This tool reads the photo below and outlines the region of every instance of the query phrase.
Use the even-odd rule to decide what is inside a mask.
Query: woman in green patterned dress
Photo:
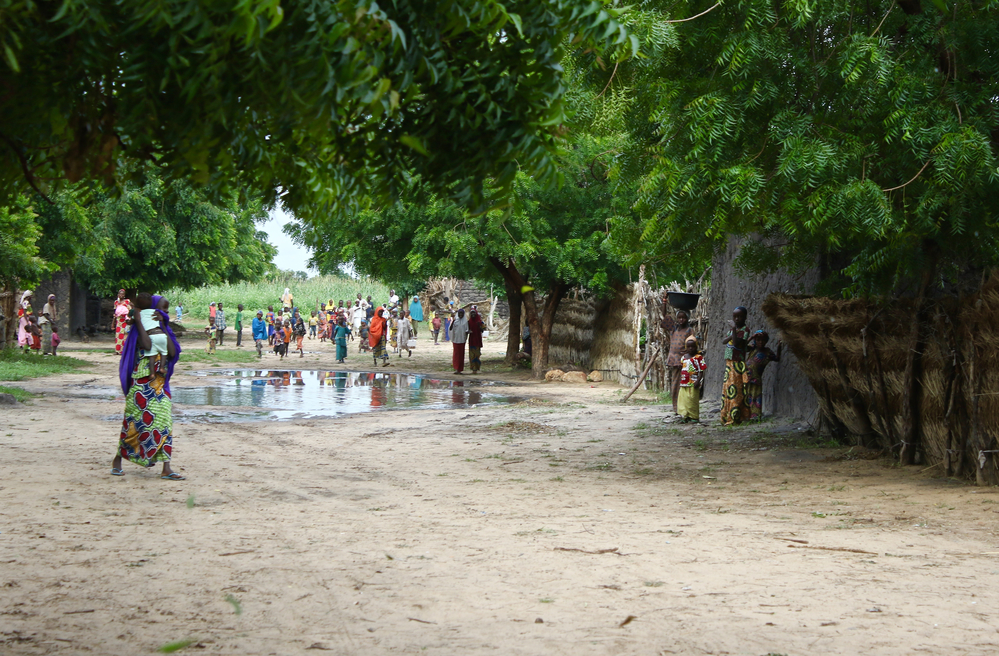
[[[124,344],[119,371],[121,385],[126,397],[126,404],[117,453],[113,461],[111,475],[123,476],[122,457],[144,467],[153,467],[155,463],[162,462],[161,478],[169,480],[184,480],[183,476],[172,471],[170,462],[172,454],[172,405],[169,382],[181,350],[178,341],[169,326],[168,316],[169,302],[164,298],[143,293],[136,297],[135,307],[131,313],[132,328]]]

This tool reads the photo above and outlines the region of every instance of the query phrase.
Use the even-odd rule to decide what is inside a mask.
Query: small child
[[[179,323],[182,322],[183,310],[182,304],[178,302],[175,308],[176,321]]]
[[[433,338],[434,338],[434,344],[437,345],[442,323],[440,317],[435,315],[431,321]]]
[[[746,360],[746,377],[744,388],[746,403],[749,409],[749,420],[756,421],[763,419],[763,389],[762,380],[764,371],[770,362],[780,362],[783,345],[781,341],[777,342],[777,353],[768,348],[769,336],[767,332],[761,329],[756,331],[747,343],[748,353]]]
[[[205,328],[205,333],[207,340],[206,353],[212,354],[216,354],[216,343],[217,345],[216,331],[214,323],[209,323]]]
[[[304,339],[307,333],[307,330],[303,318],[298,314],[297,322],[294,326],[293,330],[296,340],[296,348],[300,353],[300,357],[304,357],[304,351],[303,347]]]
[[[57,349],[61,341],[61,340],[58,334],[58,329],[54,322],[52,325],[52,334],[51,339],[52,355],[55,356],[57,355]]]
[[[279,359],[283,359],[284,355],[285,337],[283,326],[279,328],[276,324],[273,338],[274,354],[279,355]]]
[[[309,339],[311,340],[317,337],[318,321],[317,312],[312,310],[311,315],[309,322]]]
[[[27,329],[30,339],[30,349],[39,353],[41,352],[41,344],[42,330],[37,321],[37,317],[33,315],[29,316]]]
[[[285,319],[284,324],[283,332],[284,342],[284,347],[283,351],[285,355],[289,355],[288,354],[293,337],[293,332],[292,324],[290,319]]]
[[[706,366],[703,356],[699,354],[697,339],[693,336],[689,336],[685,342],[685,351],[681,358],[680,385],[677,407],[683,423],[694,422],[699,422],[699,407],[701,394]]]
[[[360,327],[359,334],[360,338],[359,343],[359,352],[366,352],[370,350],[369,340],[368,342],[369,334],[368,320],[362,320]]]

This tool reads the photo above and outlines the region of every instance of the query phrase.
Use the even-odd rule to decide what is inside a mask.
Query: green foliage
[[[131,174],[119,159],[156,161],[169,180],[189,179],[223,193],[245,188],[261,191],[270,206],[281,193],[284,204],[299,217],[325,216],[365,197],[402,192],[407,172],[414,171],[434,190],[447,192],[461,204],[476,207],[489,198],[485,180],[501,191],[509,188],[520,169],[543,180],[554,180],[552,128],[562,122],[564,82],[560,61],[569,45],[617,59],[632,53],[637,45],[619,22],[622,12],[612,0],[437,0],[401,0],[379,4],[371,0],[280,3],[275,0],[70,0],[54,3],[7,0],[0,7],[0,200],[4,204],[26,180],[35,185],[58,179],[116,181]]]
[[[355,279],[342,275],[315,276],[304,282],[289,272],[283,275],[277,275],[255,282],[223,283],[204,286],[188,290],[173,288],[163,292],[173,305],[180,301],[184,308],[184,322],[192,327],[192,320],[207,321],[209,304],[213,301],[223,302],[229,326],[233,325],[236,309],[239,303],[244,304],[244,330],[248,330],[250,321],[258,310],[266,311],[267,305],[281,306],[280,298],[286,287],[290,289],[299,308],[311,310],[316,307],[317,302],[354,300],[359,292],[366,298],[370,294],[375,302],[386,302],[389,296],[389,289],[385,284],[370,278]]]
[[[186,289],[225,281],[256,280],[272,269],[271,261],[277,250],[267,242],[265,233],[257,231],[256,225],[268,216],[259,197],[240,201],[233,197],[225,197],[213,202],[184,182],[176,182],[169,186],[154,175],[147,175],[144,180],[127,183],[119,196],[98,195],[86,211],[92,224],[92,247],[75,264],[75,272],[91,290],[106,295],[111,295],[120,287],[153,290],[168,288]],[[70,214],[73,206],[63,201],[64,214]]]
[[[39,280],[55,270],[54,266],[40,255],[38,243],[42,238],[43,232],[37,222],[35,213],[24,197],[19,197],[12,207],[0,207],[0,265],[0,288],[15,289],[19,288],[27,289]]]
[[[0,353],[0,381],[17,381],[44,376],[74,372],[78,369],[90,365],[85,361],[66,356],[44,356],[34,353],[23,354],[19,349],[2,349]]]
[[[393,283],[421,282],[432,276],[452,276],[503,284],[490,259],[514,263],[533,286],[546,287],[554,282],[587,288],[599,294],[609,294],[614,284],[627,280],[628,275],[609,236],[610,226],[629,214],[630,192],[616,186],[607,178],[608,162],[613,156],[615,140],[581,137],[568,143],[555,159],[563,184],[552,188],[524,173],[516,177],[510,206],[475,215],[415,182],[407,200],[360,212],[355,219],[345,223],[300,225],[294,228],[294,237],[314,250],[314,262],[322,271],[332,271],[349,262],[359,271]]]
[[[946,3],[840,0],[818,3],[747,0],[722,4],[690,22],[667,24],[667,20],[691,17],[709,8],[709,2],[645,3],[630,28],[650,56],[615,65],[613,74],[590,65],[595,55],[579,58],[569,76],[580,90],[572,103],[593,105],[578,116],[589,129],[626,126],[631,138],[612,175],[638,182],[640,223],[616,235],[638,259],[668,263],[693,253],[702,256],[732,235],[755,235],[755,243],[742,252],[741,266],[752,271],[814,262],[817,255],[841,259],[846,294],[887,291],[940,263],[943,274],[999,264],[999,175],[995,153],[999,142],[999,107],[994,100],[999,81],[999,2],[968,0]]]

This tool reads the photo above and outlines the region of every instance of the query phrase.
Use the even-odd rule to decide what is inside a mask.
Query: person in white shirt
[[[56,298],[54,294],[50,294],[39,318],[39,323],[42,329],[42,349],[43,355],[48,355],[52,353],[52,333],[53,325],[57,319],[56,304]]]
[[[400,299],[393,288],[390,293],[389,303],[394,306],[398,306]]]

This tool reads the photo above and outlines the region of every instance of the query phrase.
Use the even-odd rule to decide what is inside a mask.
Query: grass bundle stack
[[[616,380],[623,384],[633,384],[639,374],[638,365],[635,359],[636,344],[635,305],[641,292],[637,285],[632,284],[618,292],[608,305],[604,307],[597,317],[591,351],[591,367],[601,372],[606,380]]]
[[[594,331],[599,309],[603,304],[592,298],[575,300],[567,298],[561,302],[555,314],[549,347],[549,364],[570,364],[589,369],[591,364],[591,350],[594,339]]]
[[[779,330],[816,392],[824,423],[841,438],[851,434],[857,443],[903,455],[909,449],[913,462],[928,464],[948,476],[973,476],[982,484],[999,484],[999,385],[999,352],[993,347],[999,335],[999,278],[991,277],[978,294],[962,299],[947,297],[924,302],[921,308],[915,298],[885,302],[771,295],[763,306],[764,313]]]

